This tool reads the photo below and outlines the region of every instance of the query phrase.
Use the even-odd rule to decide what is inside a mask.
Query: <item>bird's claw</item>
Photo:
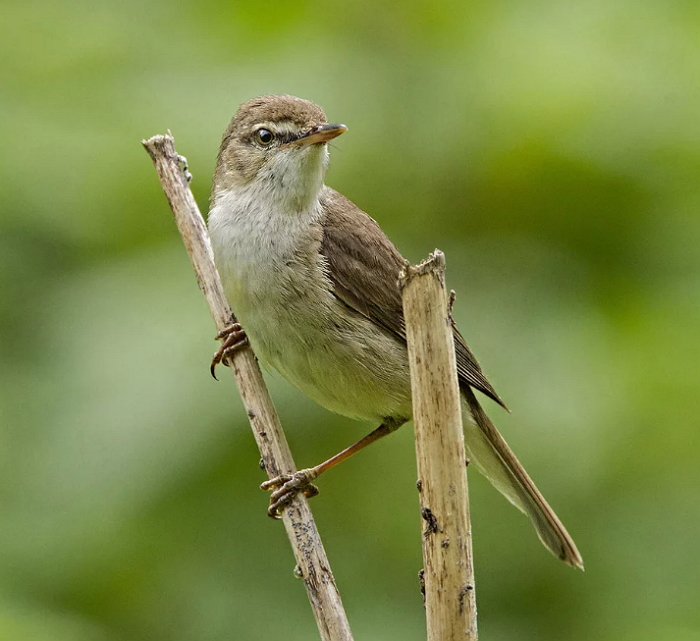
[[[220,363],[227,364],[228,359],[237,351],[250,344],[244,330],[239,323],[235,322],[229,325],[217,333],[215,339],[223,341],[220,347],[214,355],[211,362],[210,371],[214,379],[216,379],[215,370],[216,366]]]
[[[268,509],[268,515],[273,518],[281,518],[281,511],[294,497],[297,493],[302,492],[308,498],[315,496],[319,493],[319,489],[311,483],[319,474],[313,469],[304,469],[291,474],[284,474],[264,482],[261,484],[260,489],[272,492]]]

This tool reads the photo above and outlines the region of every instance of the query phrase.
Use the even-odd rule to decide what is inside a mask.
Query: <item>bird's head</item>
[[[263,195],[283,199],[303,206],[309,197],[315,197],[323,184],[323,179],[328,161],[327,142],[348,130],[343,124],[328,124],[324,111],[312,102],[288,95],[270,95],[256,98],[241,105],[224,134],[218,157],[212,193],[212,201],[224,190],[252,187]]]

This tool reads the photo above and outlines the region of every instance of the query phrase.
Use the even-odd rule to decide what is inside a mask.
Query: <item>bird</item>
[[[323,109],[310,101],[289,95],[263,95],[242,104],[224,132],[214,172],[207,223],[215,261],[228,300],[236,316],[236,322],[216,336],[223,341],[212,362],[212,368],[249,344],[264,367],[274,369],[315,402],[331,411],[357,420],[372,421],[380,426],[363,439],[315,467],[266,481],[261,488],[272,491],[269,512],[274,517],[296,492],[318,493],[312,482],[324,472],[383,436],[390,434],[412,418],[411,390],[402,301],[397,278],[406,261],[373,218],[324,182],[329,160],[328,143],[348,130],[344,124],[329,124]],[[475,390],[505,407],[452,320],[467,457],[508,500],[529,517],[543,545],[566,564],[583,569],[583,559],[567,531],[483,409]]]

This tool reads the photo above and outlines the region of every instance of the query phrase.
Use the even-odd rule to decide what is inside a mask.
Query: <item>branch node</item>
[[[437,519],[429,507],[423,507],[421,510],[421,516],[427,522],[426,528],[424,532],[424,536],[428,536],[435,533],[442,532]]]

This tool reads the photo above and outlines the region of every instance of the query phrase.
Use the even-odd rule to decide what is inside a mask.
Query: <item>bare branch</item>
[[[428,641],[476,641],[477,633],[472,551],[464,441],[453,338],[444,281],[445,261],[443,253],[437,250],[416,268],[406,264],[400,279],[402,291],[410,365],[422,525],[425,598]]]
[[[234,320],[213,261],[213,256],[206,227],[180,163],[183,158],[176,153],[173,136],[169,135],[153,137],[143,143],[154,164],[196,274],[199,286],[204,294],[218,330],[223,329]],[[352,641],[352,634],[330,566],[306,498],[300,493],[283,512],[282,517],[297,564],[295,574],[303,579],[315,618],[323,641]],[[292,455],[256,359],[250,347],[236,352],[229,367],[233,373],[269,478],[296,471]]]

